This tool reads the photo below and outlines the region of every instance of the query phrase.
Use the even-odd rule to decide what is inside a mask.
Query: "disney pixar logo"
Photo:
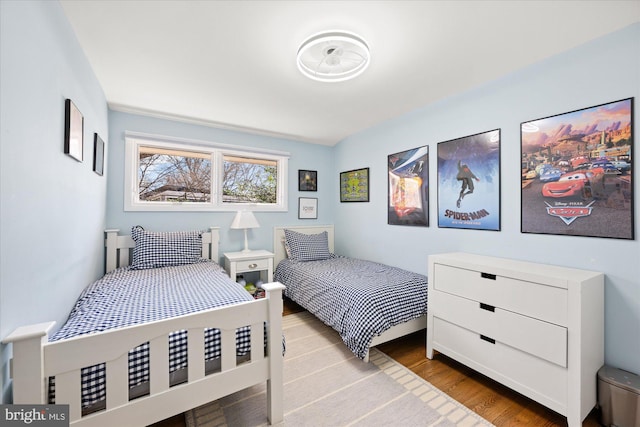
[[[554,207],[545,202],[547,205],[547,211],[548,215],[554,216],[560,218],[566,225],[570,225],[574,220],[581,217],[590,216],[592,212],[592,206],[594,202],[592,202],[585,206],[558,207]]]
[[[31,425],[43,427],[69,427],[69,405],[30,405],[20,404],[12,405],[8,404],[0,406],[0,424],[3,426],[20,426]]]

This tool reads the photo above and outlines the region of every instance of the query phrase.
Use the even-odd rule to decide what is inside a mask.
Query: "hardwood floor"
[[[426,331],[421,331],[378,346],[377,348],[458,401],[498,427],[505,426],[549,427],[567,425],[566,418],[488,378],[441,354],[437,354],[432,361],[426,358]],[[178,415],[153,425],[153,427],[185,427],[184,416]],[[285,298],[284,315],[304,311],[300,306]],[[597,410],[594,409],[583,423],[583,427],[592,427],[599,426]]]
[[[504,386],[441,354],[436,354],[433,360],[426,359],[426,331],[421,331],[378,346],[377,348],[467,407],[497,426],[567,426],[565,417]],[[599,426],[597,409],[594,409],[584,421],[583,426],[590,427]]]

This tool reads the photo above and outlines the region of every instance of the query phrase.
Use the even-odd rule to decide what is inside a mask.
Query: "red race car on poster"
[[[591,185],[589,177],[586,172],[571,172],[562,175],[558,181],[545,183],[542,189],[542,195],[545,197],[555,198],[576,197],[582,197],[587,198],[591,197]]]

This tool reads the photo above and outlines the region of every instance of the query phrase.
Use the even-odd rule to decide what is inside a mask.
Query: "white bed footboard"
[[[263,285],[266,292],[266,298],[153,322],[49,343],[48,335],[55,322],[20,327],[2,341],[13,345],[12,375],[13,381],[13,404],[47,404],[48,377],[55,376],[56,404],[68,404],[71,425],[111,426],[118,425],[148,425],[256,384],[267,382],[267,415],[271,424],[283,421],[282,291],[285,286],[277,282]],[[84,416],[81,407],[81,368],[106,363],[106,409]],[[128,351],[148,340],[150,349],[149,394],[129,401],[128,372]],[[170,387],[168,335],[177,330],[188,330],[188,378],[186,382]],[[219,372],[205,374],[204,328],[220,328],[221,340],[221,362]],[[235,336],[236,328],[251,325],[251,359],[237,364]],[[267,325],[267,347],[266,356],[264,350],[264,324]]]

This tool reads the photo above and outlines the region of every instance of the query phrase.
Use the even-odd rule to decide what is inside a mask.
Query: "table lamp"
[[[241,252],[250,252],[248,246],[247,229],[252,228],[259,228],[260,226],[252,211],[243,210],[237,212],[232,223],[230,227],[232,229],[244,229],[244,248]]]

